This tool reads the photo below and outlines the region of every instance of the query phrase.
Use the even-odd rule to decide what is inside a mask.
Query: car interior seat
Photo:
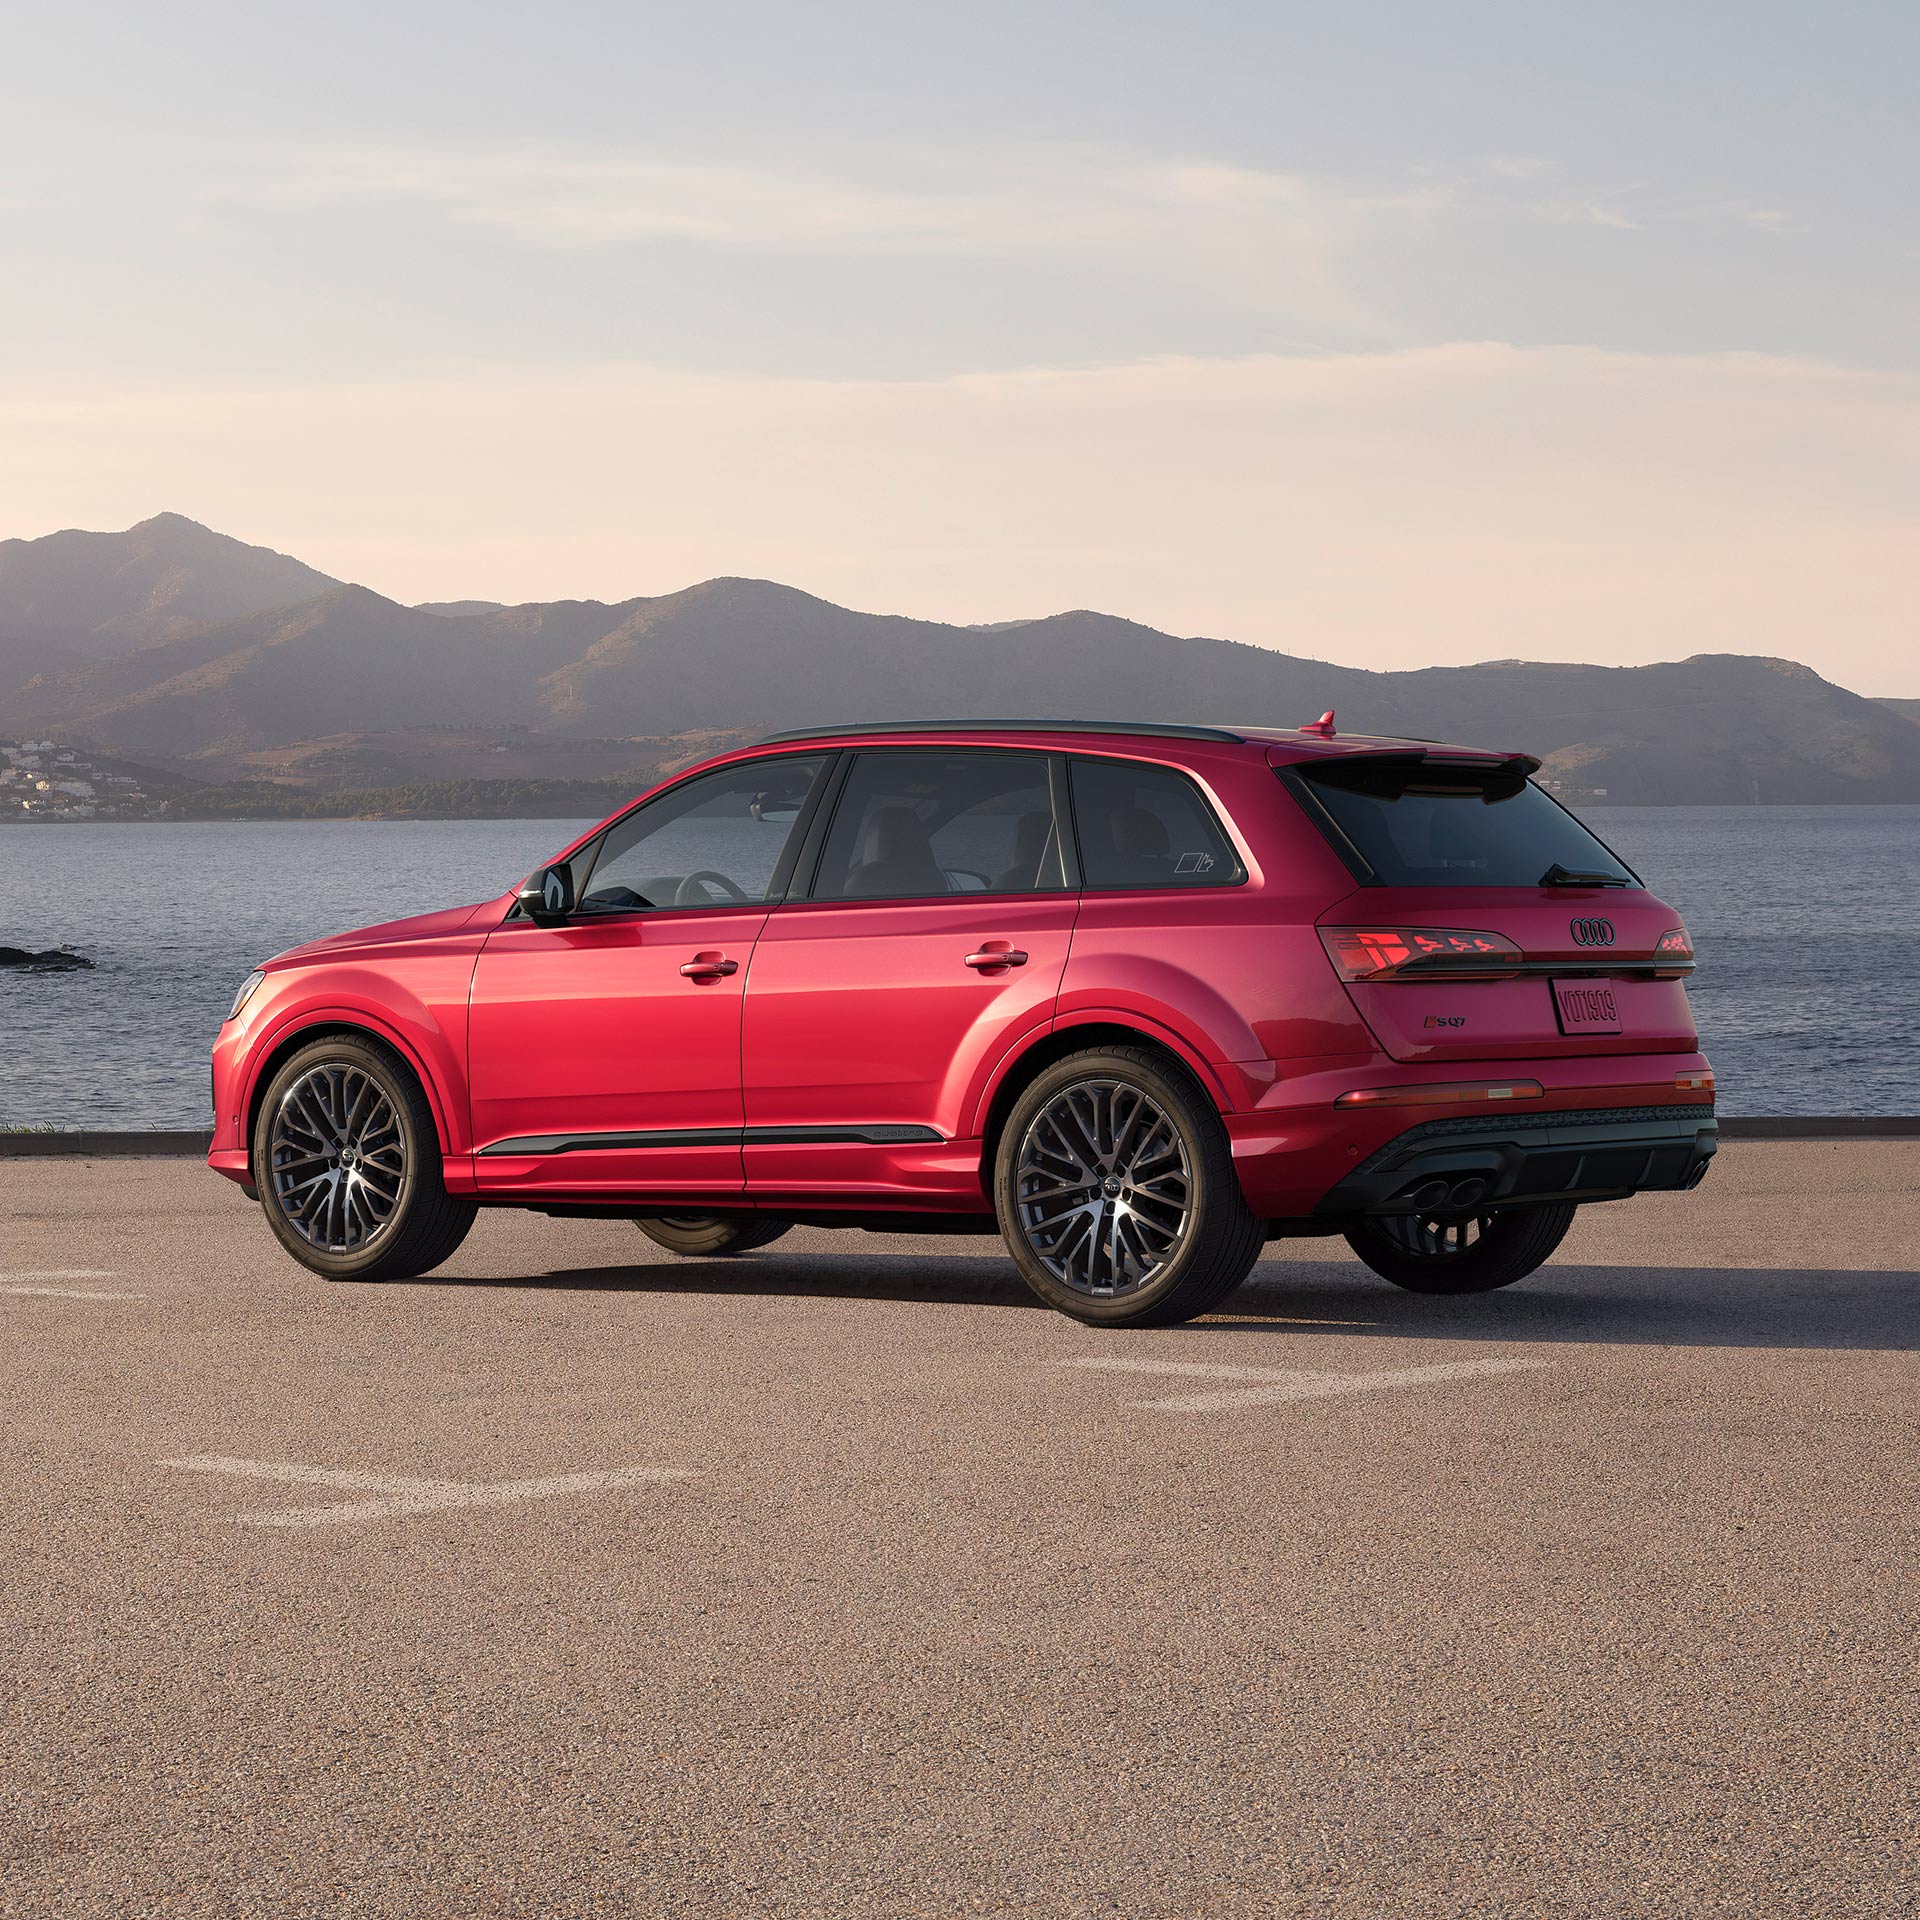
[[[1116,808],[1108,819],[1108,833],[1116,856],[1117,876],[1125,880],[1154,881],[1164,877],[1171,853],[1171,842],[1166,824],[1158,814],[1139,806]]]
[[[948,892],[947,881],[934,856],[925,826],[909,806],[894,805],[878,808],[865,822],[861,833],[859,862],[851,869],[843,890],[844,897],[907,897]]]
[[[992,891],[1031,891],[1040,884],[1041,869],[1050,849],[1053,831],[1053,821],[1050,811],[1034,810],[1022,814],[1017,822],[1013,857],[1010,865],[991,880]]]

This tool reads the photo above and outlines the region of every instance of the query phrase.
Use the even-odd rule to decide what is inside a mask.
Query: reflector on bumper
[[[1339,1094],[1333,1103],[1336,1108],[1454,1104],[1542,1098],[1545,1091],[1540,1083],[1533,1080],[1511,1080],[1495,1082],[1443,1083],[1358,1089]]]

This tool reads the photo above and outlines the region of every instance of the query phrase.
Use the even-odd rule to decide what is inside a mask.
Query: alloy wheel
[[[1105,1300],[1139,1293],[1176,1256],[1187,1231],[1193,1196],[1187,1149],[1173,1120],[1147,1092],[1125,1080],[1100,1078],[1079,1081],[1064,1088],[1035,1115],[1021,1141],[1015,1174],[1015,1197],[1020,1227],[1033,1253],[1056,1280],[1076,1292]]]
[[[270,1177],[273,1194],[290,1229],[318,1251],[331,1254],[359,1253],[388,1228],[398,1209],[407,1171],[406,1143],[393,1101],[371,1074],[351,1064],[319,1064],[289,1086],[275,1114],[269,1138]]]

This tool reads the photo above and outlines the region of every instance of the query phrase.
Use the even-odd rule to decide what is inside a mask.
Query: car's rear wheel
[[[1573,1222],[1576,1206],[1569,1204],[1511,1210],[1459,1219],[1417,1214],[1369,1217],[1345,1233],[1350,1246],[1374,1272],[1404,1289],[1433,1294],[1460,1294],[1487,1291],[1510,1285],[1535,1271],[1557,1249]]]
[[[1024,1280],[1044,1302],[1091,1325],[1166,1326],[1206,1313],[1244,1279],[1263,1247],[1264,1226],[1249,1210],[1234,1171],[1226,1132],[1205,1090],[1182,1065],[1151,1048],[1122,1046],[1076,1053],[1042,1072],[1013,1104],[996,1151],[993,1190],[1001,1230]]]
[[[446,1192],[437,1132],[425,1094],[411,1070],[387,1046],[355,1035],[328,1035],[298,1050],[275,1073],[259,1106],[252,1143],[252,1173],[270,1227],[283,1246],[312,1271],[335,1280],[381,1280],[422,1275],[446,1261],[464,1240],[477,1212],[474,1200]]]
[[[641,1231],[661,1246],[677,1254],[699,1257],[714,1257],[741,1254],[766,1246],[790,1231],[793,1222],[774,1216],[664,1215],[636,1220]]]

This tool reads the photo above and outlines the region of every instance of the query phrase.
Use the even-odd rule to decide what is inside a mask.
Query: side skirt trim
[[[544,1156],[570,1152],[789,1144],[874,1144],[939,1143],[944,1137],[931,1127],[909,1124],[874,1124],[862,1126],[775,1126],[701,1129],[673,1129],[518,1137],[499,1141],[479,1149],[479,1156]]]

